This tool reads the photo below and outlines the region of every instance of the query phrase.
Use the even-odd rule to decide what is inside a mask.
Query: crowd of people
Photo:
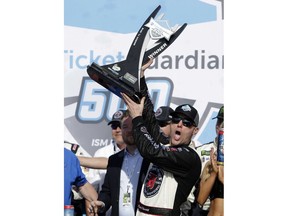
[[[137,103],[125,94],[121,93],[123,99],[128,109],[115,112],[109,124],[112,130],[113,143],[98,150],[93,157],[76,156],[65,149],[64,161],[65,175],[64,181],[65,187],[64,205],[70,205],[72,189],[76,187],[85,200],[85,212],[87,216],[103,215],[110,216],[135,216],[154,215],[177,216],[224,216],[224,165],[217,164],[217,151],[218,137],[209,143],[202,144],[196,146],[193,139],[199,130],[199,114],[196,108],[189,104],[182,104],[173,109],[168,106],[161,106],[154,113],[154,106],[150,98],[144,75],[144,71],[153,63],[152,59],[141,68],[140,90],[142,97],[141,102]],[[224,126],[224,105],[219,110],[215,127],[216,135]],[[89,176],[85,178],[80,166],[89,168]]]

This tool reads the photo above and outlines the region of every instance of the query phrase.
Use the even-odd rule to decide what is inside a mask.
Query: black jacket
[[[148,90],[144,78],[141,78],[141,94],[146,97],[143,112],[143,116],[139,116],[133,119],[133,136],[138,149],[143,158],[154,164],[148,171],[147,177],[145,180],[143,190],[143,194],[141,194],[138,210],[147,215],[167,215],[180,216],[180,205],[187,200],[187,198],[193,187],[200,176],[201,170],[201,162],[200,158],[195,150],[189,147],[189,143],[175,146],[162,145],[169,143],[169,137],[164,136],[160,129],[155,117],[153,105],[147,91]]]
[[[119,204],[120,182],[120,177],[121,169],[124,158],[124,150],[121,151],[109,157],[107,169],[107,173],[106,173],[104,182],[102,186],[102,189],[99,194],[98,200],[104,201],[105,205],[105,212],[112,206],[111,216],[118,216],[119,214]],[[149,164],[150,163],[143,159],[140,172],[137,189],[136,196],[136,202],[135,211],[137,208],[137,204],[139,200],[141,190],[143,182],[145,178]]]

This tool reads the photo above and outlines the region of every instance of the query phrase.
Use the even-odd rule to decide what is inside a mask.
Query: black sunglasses
[[[158,121],[158,125],[161,127],[164,127],[170,124],[170,121]]]
[[[195,123],[186,119],[184,119],[180,117],[173,117],[172,119],[172,123],[177,124],[182,120],[182,122],[184,126],[189,128],[193,126],[197,127],[195,126],[197,125],[193,124]]]
[[[114,131],[115,130],[119,127],[121,130],[121,124],[119,123],[113,123],[112,125],[111,123],[111,127]]]

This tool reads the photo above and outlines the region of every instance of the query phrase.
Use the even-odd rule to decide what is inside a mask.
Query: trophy
[[[155,19],[154,18],[162,6],[159,5],[146,20],[137,33],[130,47],[129,51],[125,60],[110,64],[101,66],[93,62],[92,64],[87,66],[87,72],[91,79],[95,81],[122,99],[121,92],[126,94],[136,102],[140,103],[141,98],[140,87],[140,70],[143,65],[148,62],[150,58],[155,58],[159,55],[173,43],[186,27],[187,23],[183,24],[180,28],[177,24],[174,27],[170,28],[167,20],[162,20],[164,13]],[[166,27],[162,26],[166,24]],[[147,47],[149,43],[149,49]]]

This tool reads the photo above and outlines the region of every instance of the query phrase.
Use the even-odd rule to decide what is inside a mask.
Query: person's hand
[[[142,114],[144,106],[145,97],[141,98],[141,100],[140,104],[139,104],[135,102],[128,96],[124,93],[121,93],[123,99],[126,105],[130,115],[132,119],[138,116],[142,116]]]
[[[212,167],[211,173],[212,172],[213,172],[217,173],[218,171],[217,161],[217,157],[215,153],[214,154],[214,149],[215,148],[211,147],[210,155],[210,159]]]
[[[203,169],[201,176],[201,181],[204,180],[202,181],[206,181],[209,177],[213,168],[212,169],[211,161],[207,161]]]
[[[98,216],[97,212],[99,212],[97,211],[105,206],[105,205],[102,201],[96,200],[97,201],[93,200],[95,201],[91,201],[89,205],[88,204],[89,216]]]
[[[212,146],[210,153],[210,159],[212,166],[212,170],[210,171],[217,173],[217,174],[219,181],[223,183],[224,185],[224,166],[218,165],[217,164],[217,157],[215,153],[214,154],[214,149]]]
[[[144,73],[147,68],[153,63],[153,58],[152,58],[150,59],[149,60],[149,61],[141,67],[140,72],[140,78],[144,77]]]

